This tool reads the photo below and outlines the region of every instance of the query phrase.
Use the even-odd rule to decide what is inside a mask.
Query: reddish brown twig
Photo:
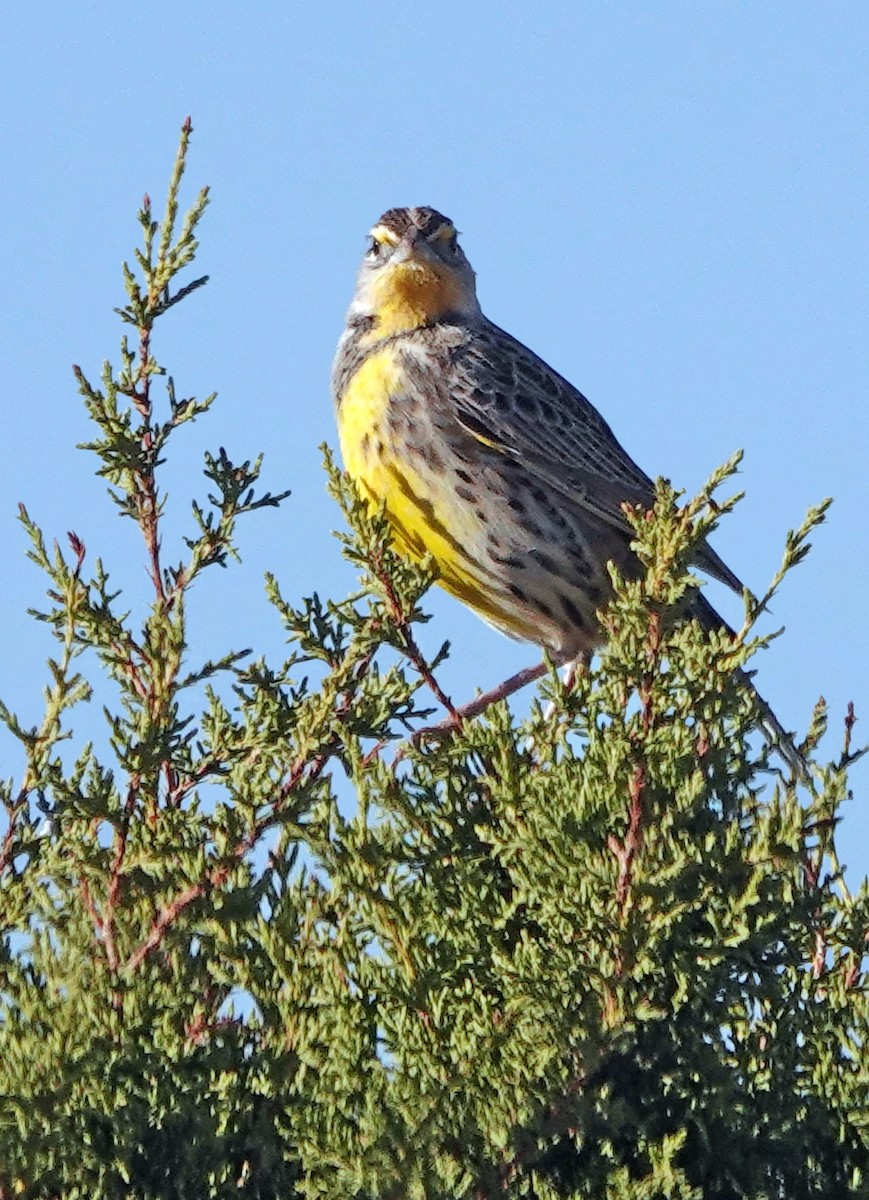
[[[99,921],[99,929],[102,935],[108,965],[112,971],[117,971],[119,963],[114,934],[115,926],[115,915],[121,888],[123,864],[126,854],[129,829],[140,786],[140,779],[136,774],[131,780],[128,788],[120,823],[114,833],[114,853],[111,866],[104,910],[102,917]]]
[[[161,909],[146,938],[124,964],[124,970],[131,973],[137,969],[148,955],[159,946],[169,928],[190,905],[205,897],[225,883],[233,862],[243,858],[258,842],[267,828],[273,823],[279,810],[285,801],[302,782],[308,787],[319,778],[330,756],[326,748],[312,759],[296,761],[280,789],[275,806],[251,826],[247,833],[233,848],[230,861],[216,864],[197,882],[189,886]]]
[[[476,697],[471,701],[453,710],[452,715],[442,722],[416,730],[409,740],[409,744],[415,746],[427,738],[439,738],[447,736],[459,728],[462,722],[476,717],[493,704],[507,698],[528,684],[540,678],[546,673],[548,666],[546,662],[542,662],[532,667],[521,670],[498,685]]]
[[[14,801],[6,805],[7,825],[0,848],[0,875],[4,872],[15,857],[14,850],[19,821],[27,809],[31,788],[29,782],[29,770]]]
[[[459,715],[451,700],[441,688],[434,676],[412,633],[411,625],[397,596],[390,576],[383,568],[381,557],[378,553],[373,559],[373,570],[384,591],[391,618],[401,637],[406,655],[438,701],[455,720],[460,720]]]
[[[615,835],[610,834],[607,841],[608,847],[618,862],[618,874],[616,888],[616,902],[620,920],[624,916],[632,886],[635,860],[642,847],[643,796],[645,785],[645,768],[639,762],[634,768],[629,787],[628,826],[624,840],[621,843]],[[617,955],[620,971],[622,966],[620,950]]]
[[[843,762],[849,758],[854,727],[857,721],[853,701],[850,701],[847,706],[847,710],[844,725]]]

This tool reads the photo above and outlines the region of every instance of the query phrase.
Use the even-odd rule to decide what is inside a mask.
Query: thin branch
[[[399,747],[399,755],[405,753],[408,746],[417,746],[424,740],[430,738],[442,738],[448,736],[457,730],[463,722],[479,715],[492,705],[510,696],[530,683],[540,679],[550,669],[544,660],[534,666],[521,670],[498,685],[476,697],[471,701],[455,709],[450,717],[440,723],[416,730],[403,747]]]
[[[461,723],[461,716],[436,680],[413,635],[410,623],[396,594],[392,580],[383,567],[381,554],[377,554],[373,559],[372,568],[384,591],[391,618],[402,639],[405,652],[417,671],[454,723]]]

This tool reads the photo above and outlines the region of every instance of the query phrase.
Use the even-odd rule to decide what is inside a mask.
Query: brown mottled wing
[[[632,532],[621,507],[624,502],[652,506],[655,485],[626,452],[600,414],[580,392],[525,346],[491,323],[485,323],[454,353],[450,377],[450,390],[456,418],[474,435],[482,438],[496,448],[520,459],[527,471],[571,504],[578,504],[630,539]],[[706,542],[697,554],[698,566],[739,593],[744,589],[739,579]]]

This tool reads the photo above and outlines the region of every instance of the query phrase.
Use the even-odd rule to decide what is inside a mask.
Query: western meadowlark
[[[629,577],[640,572],[623,503],[652,505],[655,485],[625,451],[599,413],[581,393],[539,357],[483,315],[476,295],[475,274],[459,244],[454,223],[431,207],[391,208],[373,226],[333,368],[333,389],[343,460],[362,494],[384,507],[398,547],[414,557],[432,554],[441,585],[505,633],[544,646],[556,662],[567,663],[589,653],[603,641],[597,614],[612,594],[608,560]],[[697,566],[742,594],[743,584],[710,546],[703,543],[696,554]],[[690,613],[710,629],[725,624],[699,591],[691,599]]]

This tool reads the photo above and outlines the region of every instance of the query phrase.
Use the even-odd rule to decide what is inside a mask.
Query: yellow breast
[[[341,449],[345,467],[360,489],[374,499],[383,498],[376,493],[383,490],[378,487],[383,445],[387,436],[387,415],[391,397],[401,390],[401,372],[392,352],[385,350],[368,357],[353,375],[340,402],[338,412],[338,426]]]
[[[486,531],[472,504],[458,498],[448,465],[415,467],[391,437],[387,419],[390,403],[407,403],[401,368],[392,346],[368,358],[353,375],[340,402],[338,417],[339,436],[344,464],[362,494],[375,506],[383,503],[398,549],[418,561],[430,553],[440,573],[440,584],[500,628],[525,636],[517,627],[516,614],[495,597],[480,570]]]
[[[391,404],[409,403],[403,387],[402,369],[391,346],[368,358],[353,376],[341,401],[338,416],[339,434],[343,459],[347,470],[361,492],[376,506],[383,502],[401,550],[418,559],[430,552],[440,564],[451,557],[448,544],[439,530],[446,532],[446,526],[456,515],[456,499],[446,479],[435,476],[431,470],[415,470],[402,446],[396,444],[387,419]]]

